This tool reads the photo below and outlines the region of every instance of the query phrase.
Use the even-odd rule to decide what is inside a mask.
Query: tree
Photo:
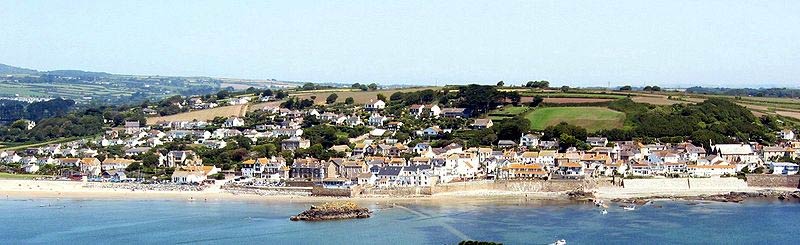
[[[306,83],[302,86],[302,90],[312,90],[316,89],[316,85],[313,83]]]
[[[369,90],[373,91],[376,90],[377,90],[378,86],[376,83],[372,83],[367,86]]]
[[[230,97],[230,91],[226,90],[220,90],[216,95],[217,99],[225,99]]]
[[[137,162],[133,162],[135,163],[131,163],[128,167],[125,168],[126,172],[134,172],[142,169],[142,164],[141,164]]]
[[[381,93],[378,93],[376,96],[377,100],[386,101],[387,101],[387,100],[386,96]]]
[[[353,97],[347,97],[345,100],[345,104],[351,105],[355,103]]]
[[[632,87],[628,85],[627,85],[620,87],[619,90],[622,91],[631,91],[632,89]]]
[[[549,88],[549,81],[529,81],[526,85],[526,87],[536,88],[540,88],[544,89],[545,88]]]
[[[335,93],[333,93],[329,95],[326,100],[326,104],[330,104],[334,103],[338,99],[338,95]]]
[[[538,96],[535,96],[530,104],[530,107],[536,107],[542,103],[543,102],[543,98],[542,97],[537,95]]]
[[[144,154],[142,158],[142,163],[144,166],[151,167],[155,167],[159,165],[159,156],[151,152],[148,152]]]
[[[503,87],[504,85],[504,81],[500,80],[502,81],[500,81],[495,85],[498,87]]]
[[[562,86],[560,90],[563,92],[565,92],[565,93],[569,91],[570,89],[570,87],[565,85],[566,86]]]
[[[261,95],[264,96],[273,96],[273,91],[271,89],[267,89],[263,91]]]

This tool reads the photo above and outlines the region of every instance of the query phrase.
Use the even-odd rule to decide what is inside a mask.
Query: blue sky
[[[127,74],[191,75],[325,82],[363,82],[423,84],[494,83],[500,80],[516,84],[531,80],[548,80],[555,85],[589,86],[658,84],[664,86],[799,86],[800,74],[800,1],[563,1],[303,1],[64,1],[0,0],[0,63],[43,70],[76,69]]]

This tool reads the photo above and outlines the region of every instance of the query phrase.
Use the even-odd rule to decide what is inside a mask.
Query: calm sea
[[[502,242],[506,244],[547,244],[559,239],[565,239],[570,244],[754,244],[759,243],[796,244],[800,222],[800,205],[796,202],[766,201],[749,201],[741,204],[725,203],[694,203],[678,201],[663,201],[631,211],[625,211],[615,205],[605,216],[597,208],[585,203],[524,202],[516,200],[500,202],[473,202],[461,204],[408,203],[398,207],[382,204],[363,204],[376,211],[371,219],[316,222],[290,222],[287,217],[308,208],[308,203],[294,203],[173,201],[46,199],[1,199],[0,204],[0,244],[64,244],[109,243],[145,244],[177,244],[184,243],[231,244],[248,243],[271,244],[454,244],[466,239]]]

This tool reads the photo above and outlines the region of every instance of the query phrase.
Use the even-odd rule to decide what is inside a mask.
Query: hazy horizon
[[[0,4],[6,16],[0,30],[0,63],[39,70],[71,69],[125,74],[148,75],[201,76],[317,82],[435,85],[472,83],[493,84],[502,79],[507,84],[520,84],[529,80],[548,80],[554,85],[582,86],[659,85],[663,87],[797,87],[800,68],[800,1],[626,1],[604,2],[582,1],[427,1],[390,3],[367,1],[339,2],[317,1],[280,2],[172,1],[109,2],[105,1],[7,1]]]

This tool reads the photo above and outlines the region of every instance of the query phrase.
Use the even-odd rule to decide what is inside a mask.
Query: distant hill
[[[17,74],[35,74],[39,73],[38,71],[31,69],[22,68],[3,64],[0,64],[0,74],[6,75]]]
[[[45,74],[52,75],[68,77],[106,77],[111,76],[111,74],[103,72],[92,72],[77,70],[56,70],[52,71],[49,71]]]

